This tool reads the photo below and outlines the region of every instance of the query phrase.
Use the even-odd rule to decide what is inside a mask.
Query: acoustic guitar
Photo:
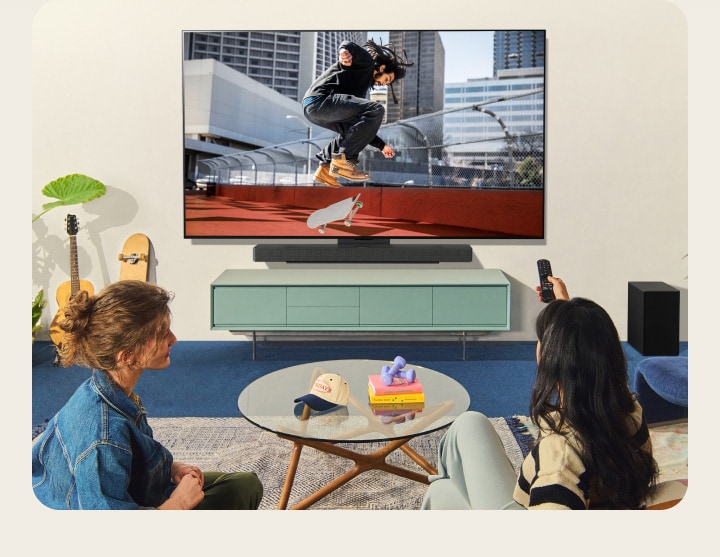
[[[70,280],[63,283],[56,289],[56,298],[58,305],[58,311],[50,327],[50,337],[55,346],[60,347],[64,338],[64,333],[59,326],[59,322],[64,319],[64,309],[72,297],[82,290],[87,291],[90,295],[94,294],[94,286],[88,281],[79,279],[79,273],[77,247],[77,242],[78,222],[75,215],[68,214],[66,218],[66,227],[70,242]]]

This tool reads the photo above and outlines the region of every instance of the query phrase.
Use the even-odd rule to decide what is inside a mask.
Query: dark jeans
[[[383,120],[384,108],[382,104],[350,95],[336,94],[326,96],[304,107],[304,114],[307,120],[317,125],[333,131],[339,134],[323,150],[315,155],[323,163],[330,163],[333,154],[345,153],[346,159],[353,160],[358,159],[359,154],[375,137]]]

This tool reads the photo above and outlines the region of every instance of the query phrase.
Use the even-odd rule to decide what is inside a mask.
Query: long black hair
[[[627,364],[615,326],[606,311],[596,303],[583,298],[553,301],[541,312],[536,323],[536,331],[539,342],[538,374],[531,398],[530,413],[534,424],[546,423],[554,432],[566,435],[569,430],[574,432],[584,465],[596,483],[596,491],[615,508],[638,508],[656,484],[658,473],[657,463],[649,452],[640,448],[648,440],[646,424],[631,423],[636,401],[628,386]]]
[[[384,65],[383,73],[394,73],[394,82],[404,78],[406,74],[406,68],[414,65],[414,63],[407,61],[407,54],[403,50],[403,57],[397,54],[392,44],[383,45],[375,43],[373,39],[369,39],[362,45],[371,55],[374,60],[374,67],[377,69]],[[390,87],[395,105],[398,102],[391,83]]]

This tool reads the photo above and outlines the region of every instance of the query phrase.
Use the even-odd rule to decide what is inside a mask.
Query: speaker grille
[[[261,244],[254,247],[254,262],[321,263],[429,263],[452,262],[472,262],[472,250],[469,244],[438,244],[404,245],[400,244],[379,246],[355,246],[351,247],[328,244]]]

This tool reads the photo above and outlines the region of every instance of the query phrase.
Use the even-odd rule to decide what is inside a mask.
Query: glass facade
[[[534,76],[503,78],[487,78],[459,83],[448,83],[445,88],[445,100],[443,125],[445,141],[448,145],[449,163],[454,164],[492,160],[492,154],[507,149],[507,134],[513,135],[515,143],[525,142],[531,145],[540,141],[544,132],[544,71],[539,68]]]

